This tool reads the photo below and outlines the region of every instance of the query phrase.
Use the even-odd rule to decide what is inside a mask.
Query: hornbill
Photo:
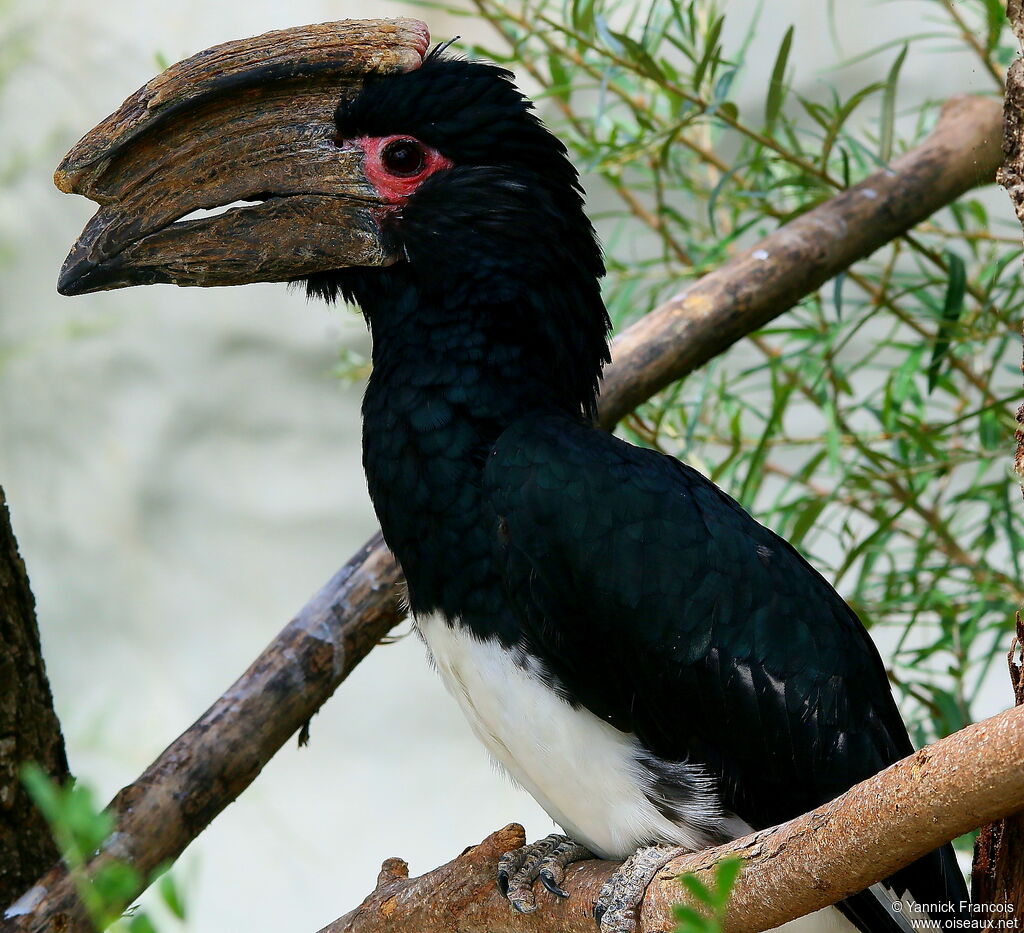
[[[829,800],[913,750],[878,652],[854,612],[804,558],[696,470],[662,453],[633,446],[593,426],[602,368],[608,361],[609,320],[598,285],[605,269],[575,167],[505,69],[426,50],[420,33],[414,63],[323,88],[312,65],[222,54],[215,76],[178,69],[154,91],[145,89],[72,151],[55,176],[61,189],[86,193],[102,205],[67,258],[57,287],[65,295],[156,282],[208,285],[287,280],[302,282],[310,295],[359,305],[373,337],[373,369],[363,401],[363,453],[370,494],[386,540],[403,568],[414,622],[444,683],[493,757],[565,830],[502,858],[497,878],[514,908],[532,911],[536,879],[558,896],[566,865],[584,858],[627,859],[594,905],[603,931],[628,931],[645,885],[679,848],[694,850],[790,819]],[[868,931],[910,930],[911,902],[929,907],[939,925],[957,915],[968,896],[951,848],[947,845],[863,892],[814,917]],[[204,217],[194,212],[242,199],[252,203]],[[288,37],[261,45],[268,56]]]

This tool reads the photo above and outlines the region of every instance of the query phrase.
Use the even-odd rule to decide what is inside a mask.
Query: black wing
[[[764,527],[702,475],[670,457],[636,447],[566,417],[547,415],[520,420],[500,437],[485,471],[485,486],[503,530],[507,587],[523,622],[525,639],[553,661],[552,672],[587,709],[640,739],[658,757],[702,763],[717,777],[723,804],[757,829],[785,821],[829,800],[913,750],[876,648],[857,617],[827,582],[789,544]],[[967,896],[949,847],[894,878],[921,903]]]

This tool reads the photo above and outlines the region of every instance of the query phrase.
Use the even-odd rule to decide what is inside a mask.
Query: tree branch
[[[972,898],[979,905],[1012,905],[1016,917],[1024,911],[1024,812],[1016,812],[983,826],[975,844],[971,876]],[[1021,708],[1024,703],[1024,678],[1021,665],[1024,648],[1024,622],[1019,611],[1016,615],[1016,633],[1007,656],[1010,679],[1016,707]]]
[[[993,98],[958,96],[948,100],[932,133],[918,146],[882,170],[784,225],[751,248],[682,290],[675,297],[636,322],[615,341],[614,363],[602,383],[601,423],[608,428],[656,392],[693,371],[743,337],[771,321],[840,272],[903,233],[973,187],[991,181],[1001,158],[1001,103]]]
[[[1024,808],[1024,708],[1018,707],[964,729],[903,759],[822,807],[786,823],[670,862],[652,882],[643,901],[638,933],[659,933],[672,928],[671,905],[688,900],[676,878],[690,872],[713,888],[715,863],[729,854],[743,857],[743,868],[729,903],[726,933],[757,933],[831,904],[885,878],[945,842],[988,821]],[[562,884],[571,897],[562,901],[537,885],[538,911],[527,915],[516,914],[495,887],[496,860],[502,853],[523,844],[523,829],[514,824],[495,833],[454,860],[422,876],[408,879],[406,863],[392,858],[383,864],[376,888],[359,907],[326,927],[319,933],[373,933],[412,929],[419,933],[594,933],[593,902],[616,864],[593,860],[570,867]]]
[[[253,781],[270,758],[316,711],[363,658],[403,616],[396,599],[399,571],[378,534],[324,585],[249,668],[207,712],[160,755],[135,782],[120,791],[107,808],[115,815],[115,831],[108,846],[89,864],[92,873],[113,860],[128,862],[143,879],[158,867],[177,857],[202,830]],[[91,931],[72,882],[62,863],[53,867],[13,906],[21,912],[0,922],[0,931],[61,931]]]
[[[4,495],[0,487],[0,904],[14,897],[59,855],[48,826],[21,783],[20,768],[27,762],[33,762],[54,779],[63,782],[70,778],[63,739],[43,661],[33,598],[26,569],[19,553]]]
[[[616,339],[601,398],[601,423],[607,428],[659,389],[704,364],[740,338],[783,313],[804,295],[978,184],[991,183],[1000,160],[1000,107],[994,99],[956,97],[945,106],[935,130],[923,143],[884,170],[789,223],[634,324]],[[361,659],[398,620],[399,571],[377,535],[320,591],[212,708],[163,752],[138,780],[121,791],[109,805],[115,821],[114,843],[94,860],[96,866],[114,857],[130,863],[145,877],[150,869],[177,857],[211,820],[247,787],[282,744],[311,717]],[[71,882],[61,865],[54,867],[21,900],[21,913],[0,922],[0,933],[88,930]]]

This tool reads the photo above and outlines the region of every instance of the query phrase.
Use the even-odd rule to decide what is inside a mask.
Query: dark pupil
[[[392,174],[402,176],[412,176],[417,174],[425,167],[425,155],[421,147],[413,141],[405,140],[400,140],[389,143],[384,149],[382,155],[382,162],[385,168]]]

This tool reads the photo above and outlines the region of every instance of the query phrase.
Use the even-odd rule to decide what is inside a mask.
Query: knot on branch
[[[374,889],[358,908],[325,929],[322,933],[351,933],[369,931],[403,929],[449,929],[448,922],[455,916],[468,923],[478,916],[495,893],[496,865],[501,855],[525,844],[525,830],[520,824],[512,823],[492,833],[480,843],[466,848],[456,859],[424,875],[410,878],[408,863],[399,858],[388,858],[383,862]]]
[[[393,881],[399,880],[408,879],[409,875],[409,867],[407,862],[400,858],[392,857],[384,861],[379,872],[374,890],[375,892],[382,887]]]

